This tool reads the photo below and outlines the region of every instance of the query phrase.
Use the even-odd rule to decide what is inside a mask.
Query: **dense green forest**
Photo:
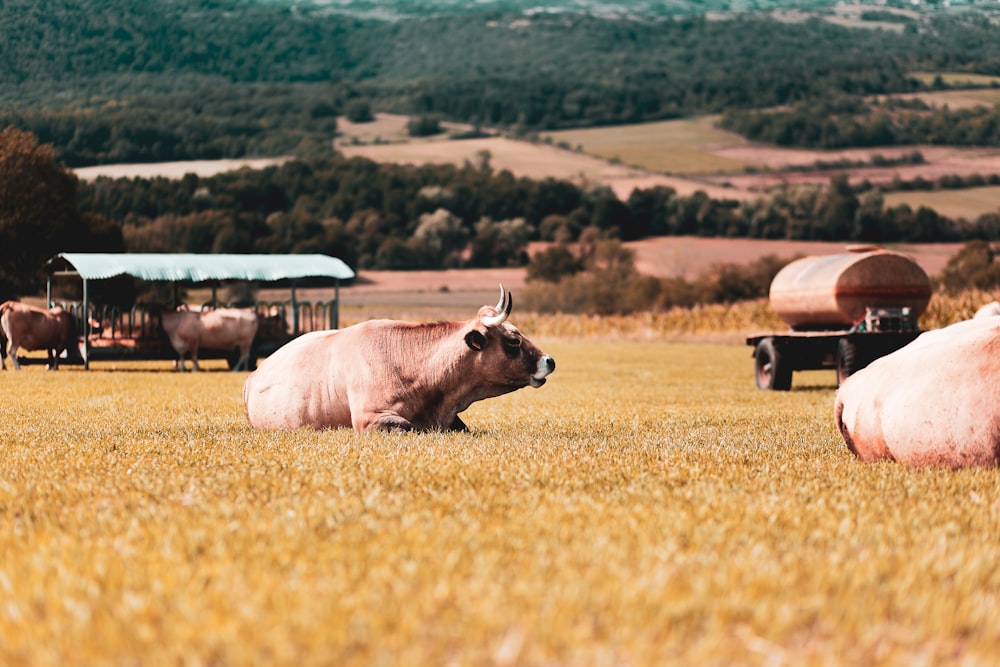
[[[917,70],[1000,74],[1000,44],[995,28],[981,12],[924,13],[901,32],[847,28],[816,18],[791,24],[754,12],[731,13],[723,21],[699,13],[670,17],[670,3],[647,3],[647,13],[609,16],[583,11],[502,11],[517,4],[494,3],[478,11],[438,11],[389,21],[370,17],[374,12],[339,12],[317,3],[176,0],[165,4],[129,0],[4,0],[0,6],[0,126],[13,125],[51,143],[67,165],[285,154],[308,155],[327,143],[336,127],[334,118],[353,100],[366,100],[377,110],[430,115],[514,132],[646,121],[695,114],[799,104],[814,106],[825,99],[914,91],[923,85],[908,73]],[[345,10],[372,3],[345,3]]]

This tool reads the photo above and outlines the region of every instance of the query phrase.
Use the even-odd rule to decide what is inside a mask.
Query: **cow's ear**
[[[477,330],[473,330],[465,335],[465,341],[470,348],[476,351],[480,351],[487,345],[487,339],[484,334]]]

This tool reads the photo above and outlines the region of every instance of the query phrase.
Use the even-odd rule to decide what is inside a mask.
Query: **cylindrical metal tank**
[[[916,262],[906,255],[869,246],[864,246],[853,251],[839,254],[806,257],[792,262],[780,270],[771,283],[769,303],[778,316],[793,329],[848,328],[864,317],[866,307],[897,308],[909,307],[915,318],[925,311],[930,299],[931,287],[928,276]]]

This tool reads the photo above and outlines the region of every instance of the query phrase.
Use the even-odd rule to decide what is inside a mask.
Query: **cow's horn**
[[[510,315],[512,308],[512,296],[507,292],[502,284],[500,284],[500,298],[495,308],[497,315],[493,316],[486,316],[481,319],[481,323],[487,327],[494,327],[499,325],[505,321]]]

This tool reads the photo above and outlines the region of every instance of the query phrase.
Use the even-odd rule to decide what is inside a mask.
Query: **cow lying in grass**
[[[248,420],[255,428],[270,429],[353,427],[357,430],[466,430],[466,425],[457,415],[476,401],[505,394],[526,386],[540,387],[556,366],[552,357],[542,352],[507,321],[512,308],[511,296],[502,288],[497,307],[483,306],[475,317],[465,322],[412,323],[388,320],[367,321],[339,330],[311,332],[291,341],[269,357],[245,381],[243,394]]]
[[[29,351],[46,349],[48,353],[48,369],[57,370],[59,357],[65,350],[77,356],[80,350],[75,344],[77,340],[77,322],[73,315],[59,306],[46,310],[15,301],[8,301],[0,304],[0,370],[6,370],[5,357],[9,358],[15,370],[21,370],[17,355],[19,347]]]
[[[894,460],[911,467],[934,466],[957,468],[972,466],[996,466],[1000,460],[1000,317],[979,317],[925,333],[908,345],[876,361],[847,379],[837,392],[835,403],[836,423],[849,449],[862,461]]]

